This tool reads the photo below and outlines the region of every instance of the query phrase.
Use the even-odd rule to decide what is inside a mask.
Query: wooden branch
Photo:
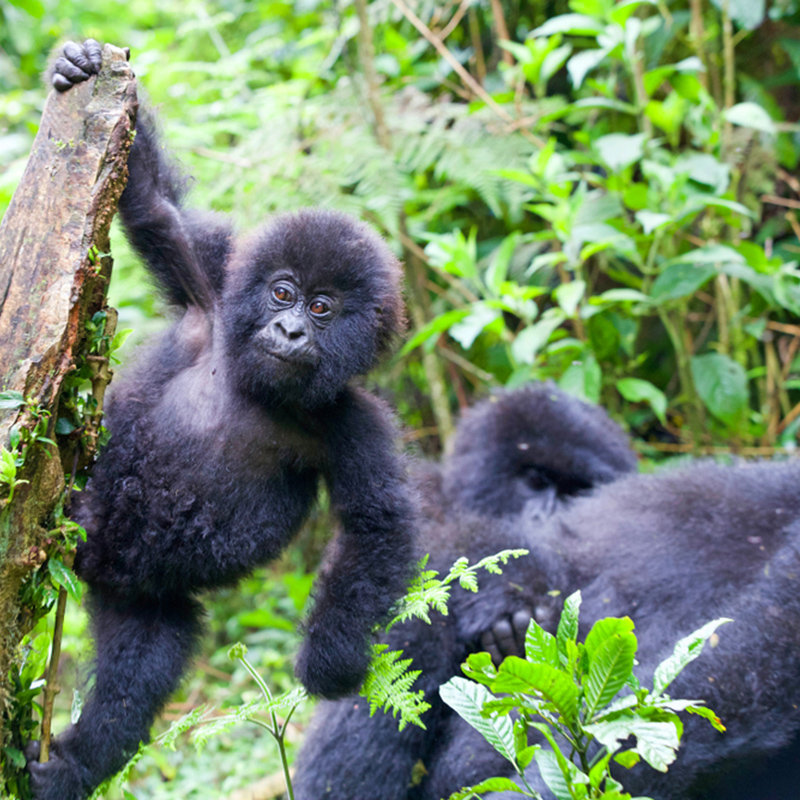
[[[127,160],[137,108],[135,80],[123,50],[108,45],[104,46],[102,73],[62,94],[50,92],[27,167],[0,227],[0,390],[20,392],[28,402],[23,410],[0,410],[0,444],[8,447],[11,428],[32,423],[32,411],[50,413],[49,435],[52,439],[61,387],[86,339],[86,320],[105,306],[105,294],[111,269],[108,230],[127,177]],[[28,482],[18,487],[11,502],[4,501],[0,490],[0,713],[8,700],[7,674],[25,625],[17,597],[23,576],[37,565],[27,555],[43,544],[50,516],[65,487],[60,460],[41,443],[27,446],[19,476]],[[0,747],[5,733],[0,730]]]

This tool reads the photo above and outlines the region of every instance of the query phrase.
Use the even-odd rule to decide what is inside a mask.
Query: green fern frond
[[[467,558],[459,558],[451,568],[445,578],[439,580],[437,571],[426,569],[429,556],[424,556],[418,564],[417,574],[410,584],[406,596],[394,607],[395,615],[385,629],[416,617],[431,625],[430,613],[432,609],[444,615],[448,614],[447,604],[450,598],[451,584],[457,580],[463,588],[474,592],[478,591],[476,572],[481,569],[497,574],[503,573],[501,567],[511,559],[526,555],[529,551],[522,549],[504,551],[484,558],[471,567]],[[403,729],[409,723],[425,728],[419,717],[431,706],[423,700],[424,691],[411,691],[411,686],[420,674],[420,670],[409,670],[412,659],[401,659],[402,651],[390,651],[387,644],[374,644],[373,656],[367,676],[360,692],[370,703],[370,716],[380,707],[387,711],[392,710],[394,716],[400,715],[399,730]]]
[[[419,670],[408,670],[413,659],[401,659],[402,651],[389,651],[387,644],[374,644],[373,649],[373,656],[369,672],[360,692],[370,702],[370,717],[380,708],[386,713],[391,711],[395,718],[400,714],[399,731],[403,730],[408,723],[426,729],[420,717],[432,706],[424,700],[423,690],[411,691],[411,687],[421,673]]]
[[[273,712],[284,715],[307,697],[307,693],[301,688],[295,688],[270,701],[260,698],[248,702],[234,708],[231,713],[205,721],[205,724],[194,732],[192,740],[198,752],[202,751],[210,739],[228,730],[239,723],[253,720],[257,716]]]

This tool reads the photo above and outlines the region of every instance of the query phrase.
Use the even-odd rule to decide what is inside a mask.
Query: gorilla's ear
[[[636,469],[636,457],[623,430],[600,408],[567,395],[548,382],[498,394],[474,407],[459,424],[453,450],[444,465],[443,490],[449,501],[478,512],[494,516],[519,513],[524,507],[546,516],[553,512],[557,502],[613,480]]]

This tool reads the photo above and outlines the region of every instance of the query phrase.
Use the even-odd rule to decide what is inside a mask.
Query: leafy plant
[[[511,763],[519,779],[492,778],[453,794],[449,800],[463,800],[493,791],[513,791],[536,799],[542,796],[526,781],[526,769],[535,760],[542,779],[558,800],[630,800],[621,783],[610,774],[611,760],[628,769],[642,760],[664,773],[675,757],[684,727],[676,712],[689,712],[706,718],[717,730],[724,731],[722,723],[702,701],[673,699],[665,691],[681,671],[702,652],[704,643],[727,618],[719,618],[677,642],[672,655],[656,667],[651,691],[642,687],[634,674],[637,641],[632,620],[628,617],[597,620],[583,642],[577,641],[581,594],[577,592],[566,599],[555,637],[531,620],[525,639],[526,659],[509,655],[496,670],[488,653],[473,653],[462,668],[470,680],[455,677],[439,688],[442,698]],[[529,733],[541,742],[529,743]]]
[[[451,586],[457,581],[462,588],[474,592],[478,591],[477,572],[482,569],[494,574],[502,574],[501,565],[527,554],[526,549],[504,551],[484,558],[470,567],[467,557],[458,559],[444,578],[438,578],[438,571],[426,569],[428,555],[421,559],[417,575],[412,581],[405,597],[397,604],[393,618],[386,627],[387,631],[397,624],[417,617],[431,625],[429,613],[433,609],[447,616]],[[412,659],[401,659],[402,651],[389,651],[387,644],[373,644],[373,655],[368,674],[360,691],[369,701],[371,717],[381,707],[386,714],[391,710],[395,717],[400,716],[399,729],[403,730],[408,723],[425,729],[421,717],[431,706],[423,700],[424,692],[410,689],[421,671],[409,669]]]

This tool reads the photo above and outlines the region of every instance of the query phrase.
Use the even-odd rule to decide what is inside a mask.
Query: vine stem
[[[55,698],[60,691],[60,686],[58,682],[58,669],[60,656],[67,596],[66,590],[60,586],[58,596],[53,636],[52,648],[44,692],[43,713],[41,728],[41,739],[39,760],[41,764],[49,761],[52,721]],[[72,559],[65,557],[65,564],[71,568]]]
[[[277,716],[274,710],[270,709],[270,716],[272,723],[272,727],[259,720],[253,719],[252,721],[266,729],[276,742],[278,746],[287,789],[288,800],[294,800],[293,788],[287,753],[285,746],[285,736],[289,721],[297,706],[295,705],[290,711],[282,727],[278,723]],[[245,657],[238,658],[256,682],[268,703],[273,703],[273,696],[264,680]]]

